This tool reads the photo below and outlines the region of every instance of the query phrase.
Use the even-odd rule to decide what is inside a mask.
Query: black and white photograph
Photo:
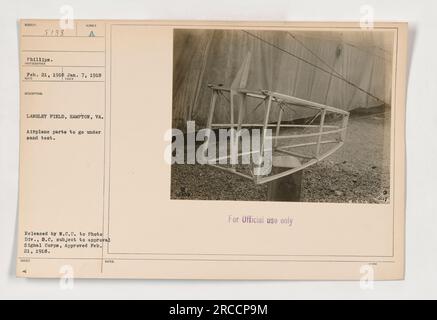
[[[393,68],[395,56],[395,33],[391,30],[335,29],[317,30],[202,29],[174,29],[173,74],[171,199],[204,200],[274,201],[386,204],[390,202],[390,169],[393,80]]]

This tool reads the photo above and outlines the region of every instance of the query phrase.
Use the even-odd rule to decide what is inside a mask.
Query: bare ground
[[[384,113],[369,115],[359,115],[351,116],[348,127],[347,139],[343,147],[328,158],[308,168],[303,171],[302,192],[301,200],[305,202],[335,202],[378,203],[383,202],[389,197],[390,177],[389,169],[390,139],[390,115],[388,111]],[[266,201],[268,185],[256,185],[251,181],[209,166],[195,165],[173,165],[171,172],[171,199],[226,200]]]

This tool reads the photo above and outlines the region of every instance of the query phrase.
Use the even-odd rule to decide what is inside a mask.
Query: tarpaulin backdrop
[[[225,87],[229,87],[248,53],[252,52],[247,89],[266,89],[347,110],[358,108],[367,108],[385,104],[389,106],[391,101],[392,55],[393,51],[394,35],[393,31],[353,31],[331,32],[297,31],[217,30],[174,30],[173,105],[173,127],[184,129],[187,120],[195,120],[198,126],[205,125],[212,93],[207,84],[221,84]],[[258,123],[263,119],[264,111],[262,107],[254,108],[260,101],[248,100],[248,111],[245,119],[245,123]],[[229,123],[229,105],[223,97],[218,102],[214,118],[215,123]],[[307,116],[304,112],[286,112],[283,120],[293,120]]]

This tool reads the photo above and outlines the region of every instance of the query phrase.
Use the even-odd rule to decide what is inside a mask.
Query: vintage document
[[[405,101],[408,25],[404,23],[376,23],[372,26],[347,23],[136,21],[108,20],[21,20],[19,24],[20,52],[20,178],[17,276],[38,278],[71,276],[80,278],[314,280],[399,280],[404,278],[405,182]]]

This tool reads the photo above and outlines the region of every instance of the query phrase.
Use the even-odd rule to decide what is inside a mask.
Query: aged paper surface
[[[404,278],[405,92],[408,26],[404,23],[378,23],[370,30],[363,30],[357,23],[211,22],[79,20],[60,26],[59,20],[21,20],[20,25],[21,102],[19,223],[17,277],[59,277],[67,275],[89,278],[238,279],[360,280],[366,277],[379,280],[395,280]],[[281,119],[291,133],[301,139],[316,137],[317,154],[295,164],[298,157],[273,155],[273,166],[298,168],[293,176],[299,182],[291,186],[276,176],[267,181],[257,177],[252,181],[249,171],[233,165],[222,168],[190,162],[170,164],[167,158],[172,139],[187,138],[187,144],[181,151],[187,153],[191,122],[195,120],[194,133],[212,124],[209,115],[215,97],[215,123],[233,122],[244,118],[248,128],[255,122],[275,127]],[[340,134],[325,151],[320,143],[327,127]],[[239,97],[254,109],[245,113],[229,113],[229,104],[240,107]],[[261,134],[262,146],[270,140]],[[287,112],[296,106],[305,110]],[[171,128],[181,133],[172,136]]]

